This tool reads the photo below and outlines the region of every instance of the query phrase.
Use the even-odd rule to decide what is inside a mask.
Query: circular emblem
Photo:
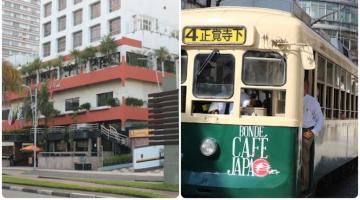
[[[255,175],[256,176],[263,177],[268,175],[269,174],[270,166],[269,162],[267,160],[259,158],[260,159],[256,159],[253,163],[253,172]]]

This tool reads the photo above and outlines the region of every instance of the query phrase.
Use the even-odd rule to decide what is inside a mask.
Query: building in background
[[[319,22],[314,24],[313,28],[321,30],[328,34],[332,38],[338,38],[344,46],[345,48],[349,50],[349,56],[354,63],[358,62],[357,52],[358,54],[358,5],[357,0],[299,0],[299,3],[304,10],[315,20],[319,18],[335,11],[340,10],[326,17],[321,19]]]
[[[43,153],[39,165],[45,168],[58,168],[57,163],[45,161],[48,157],[53,157],[54,151],[57,156],[73,152],[87,152],[88,160],[94,169],[99,167],[99,156],[106,156],[126,152],[129,147],[127,130],[142,127],[147,127],[148,115],[148,94],[161,91],[161,86],[165,77],[175,77],[175,62],[178,52],[178,11],[179,3],[175,1],[155,0],[151,1],[135,0],[130,1],[112,0],[45,0],[41,2],[40,25],[40,47],[39,56],[44,63],[51,63],[60,57],[63,61],[61,67],[51,64],[41,70],[39,77],[39,82],[46,83],[55,109],[59,111],[58,115],[49,121],[49,129],[44,128],[44,117],[40,116],[39,122],[40,132],[47,130],[48,134],[47,139],[46,150],[53,153]],[[22,158],[17,149],[21,146],[21,142],[31,142],[32,135],[31,123],[16,118],[16,114],[9,115],[22,109],[25,96],[16,94],[7,94],[3,114],[3,122],[3,141],[14,142],[14,157],[20,162]],[[117,46],[116,51],[109,54],[103,54],[98,52],[84,63],[80,63],[75,59],[73,49],[81,52],[88,47],[98,48],[101,43],[106,36],[110,36],[114,39]],[[38,85],[36,75],[31,74],[23,76],[26,83],[31,86]],[[61,169],[73,169],[77,167],[64,160],[58,163],[64,163]],[[90,155],[98,156],[97,160],[90,160]],[[89,168],[88,164],[82,168]],[[163,52],[161,57],[159,52]]]
[[[23,55],[35,57],[38,55],[39,47],[40,25],[40,0],[3,0],[2,3],[2,54],[3,58],[15,55]]]

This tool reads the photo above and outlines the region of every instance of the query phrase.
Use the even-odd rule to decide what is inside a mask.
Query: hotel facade
[[[43,154],[45,158],[60,152],[87,152],[94,156],[110,155],[125,152],[129,149],[128,130],[147,126],[148,114],[147,102],[148,94],[161,91],[161,85],[165,77],[175,77],[175,65],[178,53],[178,16],[173,14],[178,12],[178,4],[173,1],[158,0],[154,1],[148,1],[134,0],[130,1],[112,0],[45,0],[41,2],[40,25],[40,47],[39,54],[42,62],[50,62],[61,57],[63,61],[62,67],[53,66],[41,69],[38,79],[35,74],[24,76],[25,83],[33,89],[46,82],[51,101],[59,114],[48,122],[49,128],[44,127],[45,119],[40,114],[38,134],[45,133],[47,141],[45,147],[47,152]],[[27,95],[8,93],[3,108],[3,138],[8,154],[12,154],[14,160],[20,163],[23,158],[19,150],[24,144],[32,142],[33,132],[31,121],[24,120],[21,113],[24,100]],[[70,53],[75,49],[81,51],[88,47],[98,48],[105,36],[111,36],[117,44],[117,50],[109,55],[104,55],[98,52],[95,57],[91,58],[83,64],[78,64]],[[168,54],[166,60],[162,60],[156,55],[166,47]],[[44,168],[62,168],[55,164]],[[96,163],[91,161],[93,169],[99,167]]]

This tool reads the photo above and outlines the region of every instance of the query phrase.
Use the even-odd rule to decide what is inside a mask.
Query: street
[[[3,197],[8,198],[58,198],[58,197],[50,195],[41,194],[31,193],[26,192],[18,191],[3,189],[2,192]]]
[[[331,181],[326,189],[319,194],[316,195],[316,197],[335,198],[353,198],[357,197],[358,193],[358,171],[357,169],[353,171],[345,174],[345,175],[336,174],[332,177]]]

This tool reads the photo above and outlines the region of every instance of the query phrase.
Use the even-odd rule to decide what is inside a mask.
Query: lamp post
[[[36,154],[37,136],[38,117],[37,112],[37,87],[35,87],[35,101],[33,105],[32,98],[32,91],[31,87],[27,86],[28,85],[23,84],[23,88],[24,87],[28,89],[29,89],[31,98],[31,105],[33,118],[34,136],[33,154],[34,161],[33,162],[33,169],[36,170],[36,159],[37,155]]]

